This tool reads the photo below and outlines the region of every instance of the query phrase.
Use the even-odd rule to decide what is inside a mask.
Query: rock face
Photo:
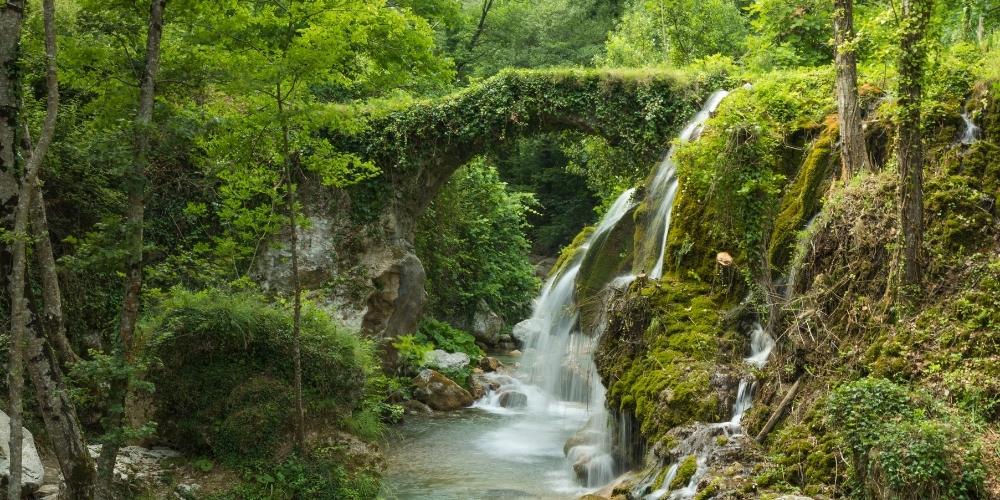
[[[470,331],[476,339],[490,346],[496,345],[499,341],[504,325],[502,318],[496,313],[490,309],[484,301],[480,301],[472,318]]]
[[[29,493],[36,491],[42,484],[44,479],[44,468],[39,457],[32,434],[27,429],[23,429],[22,470],[22,487],[24,492]],[[10,431],[10,420],[7,414],[0,410],[0,478],[5,485],[9,478],[9,457],[11,456],[9,447]]]
[[[470,357],[466,354],[461,352],[455,353],[449,353],[443,350],[437,349],[426,353],[423,360],[424,365],[437,370],[448,371],[460,370],[466,367],[470,364]]]
[[[438,411],[445,411],[456,410],[471,405],[473,401],[471,394],[453,381],[437,371],[426,369],[420,372],[413,380],[415,388],[414,395],[419,401]]]
[[[149,449],[138,446],[127,446],[120,449],[114,467],[115,480],[122,483],[134,485],[153,484],[160,482],[166,472],[161,462],[167,459],[181,457],[180,453],[172,449],[161,447],[154,447]],[[101,445],[89,445],[88,450],[92,458],[97,458],[101,451]]]

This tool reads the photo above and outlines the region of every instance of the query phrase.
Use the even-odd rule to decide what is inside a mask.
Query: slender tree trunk
[[[488,16],[495,0],[483,0],[480,17],[476,28],[470,40],[468,48],[471,50],[475,48],[479,40],[485,29]]]
[[[141,77],[138,107],[135,121],[133,161],[125,180],[128,199],[128,206],[125,224],[127,253],[124,292],[118,335],[119,349],[126,362],[131,364],[133,356],[133,339],[139,312],[143,278],[143,238],[144,210],[147,179],[145,173],[149,160],[150,129],[155,97],[155,79],[159,68],[164,9],[167,0],[151,0],[144,70]],[[98,499],[112,499],[114,468],[120,443],[118,439],[110,439],[104,443],[98,461]],[[127,378],[113,383],[109,408],[108,431],[113,432],[123,426],[128,385]]]
[[[282,141],[285,169],[286,204],[289,221],[291,254],[291,277],[293,292],[293,347],[294,387],[296,404],[295,413],[295,433],[296,445],[301,449],[303,448],[305,431],[302,380],[301,351],[301,286],[299,277],[298,258],[298,235],[296,205],[296,187],[294,181],[294,171],[289,140],[289,130],[282,97],[280,83],[276,86],[278,111],[282,124]]]
[[[58,80],[56,70],[56,47],[54,23],[54,0],[43,0],[43,9],[46,64],[47,100],[46,111],[39,142],[28,158],[18,192],[14,221],[14,240],[11,251],[12,270],[9,281],[11,300],[11,341],[9,372],[10,412],[10,480],[8,484],[8,495],[11,500],[19,500],[21,495],[23,442],[22,421],[24,374],[24,358],[30,315],[27,308],[26,289],[27,245],[31,202],[38,183],[38,176],[42,161],[54,136],[59,100]],[[2,24],[5,29],[9,27],[13,31],[6,35],[19,37],[23,11],[12,13],[18,19],[4,20]],[[12,86],[7,89],[16,96],[19,90],[15,81],[11,78],[4,84]],[[17,130],[16,115],[6,125],[12,134]],[[16,49],[13,61],[4,61],[5,68],[17,68]],[[9,9],[22,9],[23,5],[13,6],[9,2],[4,9],[5,18]],[[15,148],[17,141],[11,135],[8,147]],[[14,40],[13,48],[19,43]],[[14,98],[15,108],[18,101]]]
[[[30,210],[30,219],[36,259],[38,264],[42,291],[43,310],[41,315],[43,331],[56,352],[61,365],[66,368],[80,359],[67,338],[61,298],[61,291],[53,249],[48,228],[46,212],[42,189],[35,189]]]
[[[95,478],[94,462],[90,456],[75,407],[70,397],[70,391],[63,379],[63,375],[58,363],[48,346],[46,337],[36,326],[27,330],[29,335],[26,353],[28,373],[35,389],[37,403],[44,422],[50,445],[55,454],[66,485],[66,498],[72,500],[89,500],[94,498]]]
[[[900,112],[898,146],[899,183],[899,211],[900,237],[896,270],[899,285],[909,289],[919,286],[921,281],[921,251],[923,236],[923,178],[924,150],[922,141],[921,122],[922,79],[926,53],[923,40],[928,26],[932,4],[932,0],[903,0],[902,6],[901,55],[899,61],[899,78],[898,101]]]
[[[868,165],[868,159],[858,100],[856,58],[853,45],[855,35],[853,25],[853,0],[836,0],[833,19],[835,39],[836,88],[840,134],[842,143],[842,178],[845,182]]]

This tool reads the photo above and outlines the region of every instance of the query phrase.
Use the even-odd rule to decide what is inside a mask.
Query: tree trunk
[[[12,267],[9,281],[11,300],[11,342],[9,372],[10,452],[10,480],[8,484],[8,497],[13,500],[19,500],[21,495],[22,451],[23,444],[22,421],[24,374],[24,361],[29,315],[25,293],[26,289],[27,248],[30,208],[38,182],[38,174],[44,157],[53,138],[58,109],[59,95],[56,68],[56,47],[54,23],[54,0],[43,0],[43,9],[46,64],[47,99],[46,112],[39,142],[34,150],[30,152],[18,190],[14,221],[14,239],[10,249]],[[0,59],[5,69],[17,69],[17,48],[23,14],[23,4],[8,3],[3,10],[0,26],[11,31],[3,35],[15,38],[1,42],[4,47],[3,55],[14,59]],[[14,138],[17,128],[16,114],[18,102],[19,89],[15,78],[5,77],[3,84],[12,99],[2,104],[13,104],[11,119],[4,124],[7,129],[3,145],[13,152],[18,142]],[[10,163],[11,171],[16,176],[16,158]],[[13,51],[6,51],[11,46]]]
[[[94,498],[95,476],[94,463],[88,451],[84,435],[68,388],[65,383],[58,363],[48,347],[45,335],[36,327],[27,329],[29,336],[26,353],[28,373],[32,381],[41,415],[43,419],[50,444],[55,454],[66,485],[66,498],[73,500],[89,500]]]
[[[79,359],[67,338],[61,298],[61,292],[55,259],[48,228],[46,211],[42,189],[35,189],[30,210],[30,222],[34,239],[35,256],[38,264],[42,291],[43,310],[41,315],[43,331],[56,352],[61,365],[65,368],[74,363]]]
[[[128,198],[128,206],[125,224],[126,232],[126,274],[118,337],[120,354],[130,364],[133,356],[133,338],[139,311],[143,277],[143,234],[146,181],[145,171],[149,161],[149,130],[152,121],[155,93],[155,80],[159,65],[164,12],[166,0],[151,0],[144,69],[140,82],[140,93],[135,123],[133,161],[125,181]],[[111,499],[115,463],[120,443],[118,439],[110,439],[104,443],[98,462],[98,498]],[[108,421],[111,428],[106,430],[113,432],[123,425],[125,410],[125,402],[128,390],[128,379],[124,377],[112,384]]]
[[[299,276],[298,262],[296,196],[294,178],[294,171],[289,140],[289,130],[284,111],[283,100],[280,83],[276,87],[277,104],[279,116],[282,123],[282,141],[285,171],[286,204],[289,221],[291,254],[291,279],[293,291],[293,352],[294,388],[296,404],[295,413],[295,434],[296,444],[299,449],[303,448],[305,431],[302,386],[301,347],[301,286]]]
[[[923,175],[924,151],[922,142],[921,123],[922,78],[926,53],[923,42],[932,8],[932,0],[904,0],[902,6],[901,55],[899,61],[899,76],[898,103],[900,111],[898,147],[899,183],[899,213],[900,237],[896,269],[899,286],[909,289],[908,294],[921,283],[921,251],[923,236]]]
[[[833,18],[835,37],[836,88],[839,126],[842,145],[842,178],[845,182],[868,165],[868,159],[858,100],[856,58],[853,45],[855,36],[853,25],[853,0],[836,0]]]

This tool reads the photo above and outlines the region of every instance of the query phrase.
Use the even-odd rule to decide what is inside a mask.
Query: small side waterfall
[[[981,130],[972,120],[968,111],[966,109],[961,115],[965,125],[962,136],[960,139],[961,144],[968,146],[978,142]]]
[[[743,416],[752,405],[757,383],[753,375],[749,375],[741,378],[737,391],[737,396],[732,409],[730,421],[698,425],[675,449],[680,451],[679,459],[670,464],[665,477],[659,489],[646,493],[656,481],[659,469],[654,469],[653,473],[642,481],[633,491],[633,495],[649,500],[684,500],[693,498],[697,491],[697,484],[708,470],[708,460],[711,453],[719,446],[715,437],[724,435],[728,438],[743,435],[741,422]],[[750,332],[750,354],[744,358],[744,362],[757,368],[764,367],[775,344],[774,340],[759,323],[754,323]],[[697,465],[694,473],[685,486],[672,490],[669,486],[676,476],[679,467],[684,460],[689,460],[693,455]]]
[[[492,374],[495,388],[487,393],[475,406],[496,413],[516,413],[524,417],[518,428],[502,429],[489,438],[491,445],[502,450],[511,449],[510,459],[522,460],[525,455],[552,452],[540,449],[546,436],[562,433],[570,426],[577,432],[557,452],[565,453],[567,470],[571,470],[579,483],[591,489],[609,483],[620,471],[612,452],[615,439],[610,430],[615,419],[605,410],[605,391],[592,357],[602,332],[603,318],[586,335],[580,331],[580,315],[575,299],[578,279],[592,246],[613,231],[622,219],[632,212],[639,200],[633,200],[635,192],[631,189],[622,193],[611,206],[596,228],[567,264],[547,281],[535,303],[532,316],[515,327],[515,335],[524,341],[525,349],[520,370],[516,377]],[[672,209],[678,188],[672,146],[657,168],[646,191],[645,201],[651,208],[652,216],[643,221],[656,259],[651,277],[661,277]],[[677,138],[679,144],[693,140],[700,134],[705,123],[728,92],[718,90],[709,97],[701,110],[686,126]],[[527,397],[523,408],[504,408],[501,394],[513,390]],[[637,271],[626,269],[620,276],[611,278],[603,287],[624,288],[633,280]]]

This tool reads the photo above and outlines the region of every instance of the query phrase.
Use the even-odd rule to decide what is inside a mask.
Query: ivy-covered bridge
[[[378,336],[391,337],[412,331],[423,307],[424,271],[412,248],[415,222],[454,171],[477,155],[499,148],[519,137],[550,131],[573,130],[601,136],[636,160],[651,164],[665,150],[670,139],[711,89],[717,78],[665,70],[594,70],[558,69],[504,72],[446,97],[413,103],[395,111],[367,117],[365,129],[353,136],[333,136],[330,141],[379,166],[380,176],[345,192],[334,192],[315,186],[306,190],[304,211],[315,223],[306,229],[303,267],[312,286],[331,290],[329,299],[347,320]],[[281,280],[288,272],[278,264],[282,259],[264,258],[261,270],[266,279]]]

